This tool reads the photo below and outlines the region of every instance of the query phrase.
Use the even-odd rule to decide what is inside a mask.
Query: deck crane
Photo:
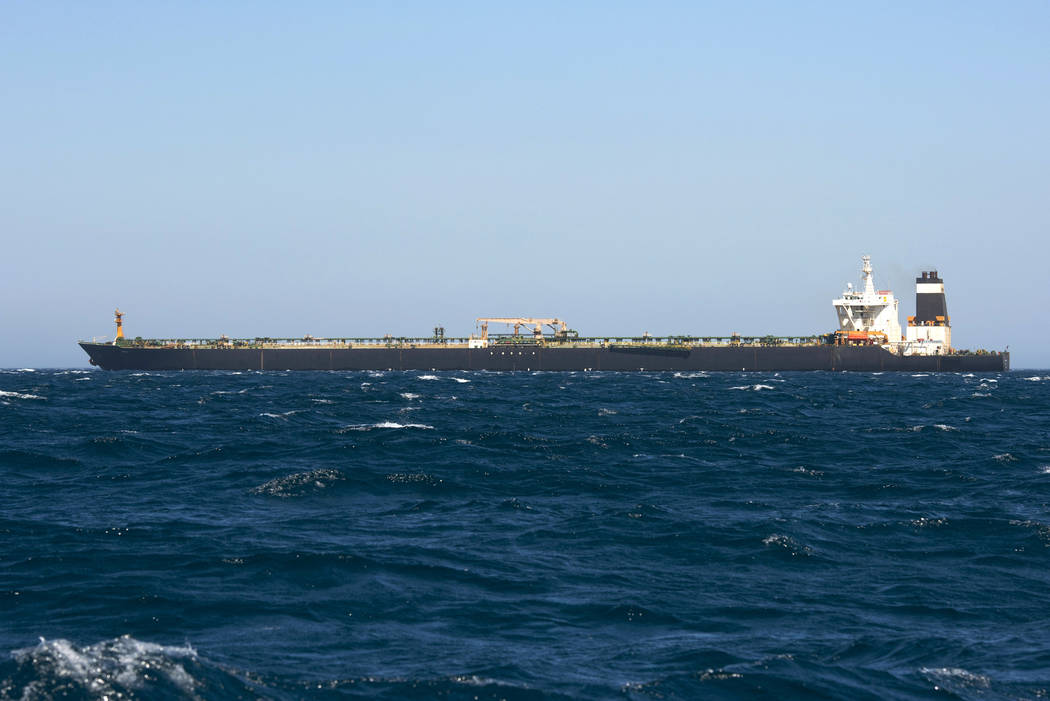
[[[542,338],[543,326],[549,326],[554,329],[556,337],[564,337],[567,333],[567,323],[557,318],[509,318],[500,317],[496,318],[479,318],[475,321],[481,324],[481,340],[488,340],[488,323],[500,323],[514,326],[514,335],[518,336],[521,326],[533,326],[533,336],[538,339]]]

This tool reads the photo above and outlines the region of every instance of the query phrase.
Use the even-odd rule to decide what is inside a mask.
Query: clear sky
[[[1011,348],[1014,367],[1050,367],[1048,257],[1050,195],[1050,3],[1044,2],[476,2],[30,2],[0,4],[0,367],[85,366],[75,339],[113,335],[112,310],[122,307],[129,336],[425,335],[440,322],[452,336],[470,334],[479,315],[559,316],[583,334],[808,334],[834,330],[833,298],[859,276],[860,255],[872,254],[877,286],[897,292],[904,317],[914,311],[914,275],[936,267],[945,280],[957,347]]]

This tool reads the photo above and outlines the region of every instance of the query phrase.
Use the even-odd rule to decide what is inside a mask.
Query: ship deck
[[[477,339],[457,337],[394,337],[278,338],[259,337],[251,339],[223,338],[197,338],[177,339],[139,338],[118,340],[115,345],[128,348],[207,349],[339,349],[356,348],[435,349],[472,348],[471,342],[478,343]],[[826,345],[824,336],[705,336],[573,337],[569,339],[536,338],[508,336],[490,336],[486,347],[532,347],[539,346],[553,348],[648,348],[745,347],[800,347]],[[94,339],[80,343],[113,343],[104,339]]]

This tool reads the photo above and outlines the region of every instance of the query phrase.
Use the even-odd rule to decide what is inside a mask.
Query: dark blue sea
[[[979,375],[800,373],[159,373],[24,369],[0,372],[0,699],[243,699],[356,698],[383,699],[1042,699],[1050,695],[1050,371]]]

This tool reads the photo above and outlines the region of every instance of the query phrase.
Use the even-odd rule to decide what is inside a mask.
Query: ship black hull
[[[940,356],[898,356],[877,347],[824,346],[774,347],[616,348],[583,347],[579,348],[531,346],[477,348],[279,348],[189,349],[115,346],[110,344],[80,343],[94,365],[106,370],[439,370],[548,371],[855,371],[988,372],[1009,370],[1009,353],[959,354]]]

